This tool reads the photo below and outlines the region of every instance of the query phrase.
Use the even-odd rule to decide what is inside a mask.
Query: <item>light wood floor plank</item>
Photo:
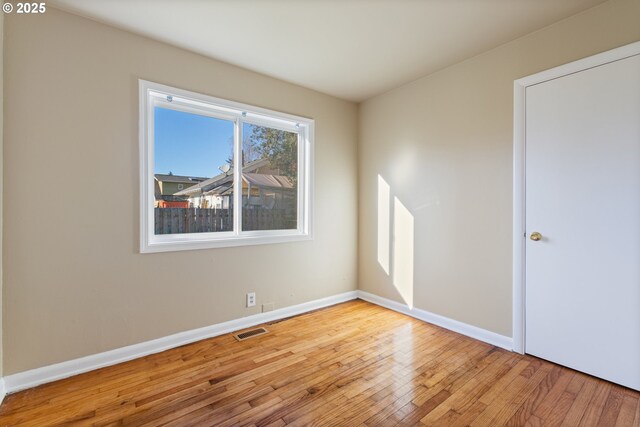
[[[84,374],[7,396],[0,410],[0,426],[42,426],[63,425],[86,426],[241,426],[259,427],[312,426],[386,427],[397,426],[640,426],[640,393],[527,355],[518,355],[360,300],[356,300],[265,325],[270,333],[241,342],[228,335],[217,337]]]

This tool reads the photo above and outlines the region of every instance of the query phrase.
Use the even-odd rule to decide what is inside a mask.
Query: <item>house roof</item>
[[[233,183],[230,179],[228,182],[223,182],[225,183],[220,184],[212,189],[211,189],[202,194],[206,195],[220,195],[220,196],[232,194],[233,190]]]
[[[279,175],[258,174],[254,173],[242,173],[243,179],[252,185],[264,188],[278,188],[291,189],[294,187],[292,182],[287,177]]]
[[[242,173],[243,180],[244,180],[254,186],[264,188],[294,189],[294,187],[291,181],[286,176],[264,174],[246,173]],[[233,190],[233,183],[231,177],[229,177],[230,179],[218,182],[202,193],[205,195],[218,195],[222,196],[232,194]]]
[[[233,167],[226,173],[220,174],[214,177],[202,181],[197,184],[176,193],[174,195],[185,196],[191,196],[204,193],[211,190],[228,181],[233,179]],[[264,158],[249,163],[242,168],[243,172],[250,172],[268,164],[270,160]]]
[[[184,176],[168,174],[155,174],[155,179],[161,182],[183,183],[187,183],[191,184],[207,180],[207,178],[201,177],[196,177]]]
[[[222,184],[228,180],[233,180],[233,170],[230,170],[229,172],[217,175],[217,176],[210,178],[190,187],[175,193],[175,195],[184,196],[191,196],[203,193],[210,190],[215,187]]]

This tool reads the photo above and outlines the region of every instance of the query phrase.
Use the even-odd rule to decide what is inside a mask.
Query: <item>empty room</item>
[[[0,22],[0,426],[382,426],[559,426],[640,427],[640,0],[54,0],[31,2],[4,0]]]

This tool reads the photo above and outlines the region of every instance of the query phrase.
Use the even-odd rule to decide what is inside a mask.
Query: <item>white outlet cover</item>
[[[246,303],[247,307],[252,307],[256,305],[256,293],[247,293],[246,298]]]

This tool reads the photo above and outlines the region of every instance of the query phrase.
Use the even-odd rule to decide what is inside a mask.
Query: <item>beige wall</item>
[[[3,71],[4,63],[3,59],[4,43],[4,14],[0,14],[0,378],[3,373],[3,347],[2,343],[3,309],[3,239],[3,151],[3,117],[4,96],[3,83]]]
[[[256,313],[258,308],[244,309],[244,293],[256,290],[259,302],[273,302],[282,307],[354,289],[358,280],[360,289],[402,301],[392,281],[376,261],[377,175],[381,175],[413,218],[413,247],[398,249],[414,257],[413,305],[502,334],[511,336],[511,190],[512,88],[514,79],[640,39],[640,1],[613,0],[591,10],[361,104],[359,117],[356,105],[52,9],[42,16],[8,16],[6,21],[4,86],[7,103],[4,136],[4,197],[3,310],[4,374],[10,374]],[[140,78],[316,119],[315,240],[303,243],[138,255],[138,223],[137,82]],[[69,181],[77,182],[72,191],[46,193],[38,189],[62,188]]]
[[[356,105],[49,8],[45,15],[22,17],[14,14],[6,18],[5,96],[8,108],[5,112],[5,285],[5,375],[26,370],[256,313],[261,302],[274,302],[278,308],[356,289],[357,203],[357,109]],[[315,239],[311,242],[143,255],[138,253],[138,113],[137,78],[141,78],[237,101],[316,119]],[[258,308],[244,309],[244,293],[257,291]],[[74,189],[62,185],[74,181]],[[58,192],[46,192],[53,188],[65,188]]]
[[[393,271],[389,277],[377,262],[377,174],[381,175],[389,184],[392,194],[409,210],[414,222],[414,247],[413,303],[417,307],[511,337],[512,113],[514,80],[558,65],[639,40],[640,36],[640,0],[613,0],[578,15],[429,76],[364,102],[360,110],[359,176],[359,288],[398,301],[405,299],[393,284]]]

